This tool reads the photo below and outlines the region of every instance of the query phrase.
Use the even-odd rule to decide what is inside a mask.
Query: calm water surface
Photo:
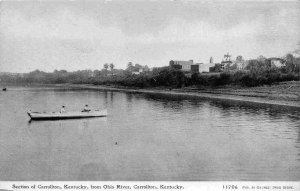
[[[0,92],[0,180],[300,180],[300,111],[280,107],[257,105],[225,101],[205,100],[190,100],[182,98],[166,97],[151,95],[104,91],[80,90],[68,90],[41,88],[28,88],[12,87],[6,92]],[[102,118],[75,120],[47,121],[30,121],[25,111],[58,111],[62,105],[66,105],[68,110],[81,110],[85,104],[98,108],[107,108],[109,116]]]

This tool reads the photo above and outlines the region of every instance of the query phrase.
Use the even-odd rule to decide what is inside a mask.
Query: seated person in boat
[[[65,107],[66,106],[62,106],[61,111],[60,109],[60,113],[65,113],[66,112]]]
[[[91,110],[88,105],[85,105],[84,110],[83,108],[82,112],[87,112],[91,111]]]

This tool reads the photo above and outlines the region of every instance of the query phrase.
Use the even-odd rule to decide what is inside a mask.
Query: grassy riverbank
[[[82,85],[77,85],[72,84],[64,85],[57,85],[69,88],[79,88],[86,89],[103,90],[120,91],[140,93],[154,94],[158,94],[176,96],[197,99],[205,98],[216,99],[222,99],[239,101],[248,102],[252,102],[266,104],[276,105],[280,105],[300,108],[300,81],[287,81],[289,82],[284,82],[274,85],[255,87],[226,86],[221,87],[217,88],[209,88],[205,87],[201,88],[197,87],[192,87],[176,89],[164,88],[147,88],[145,89],[131,88],[119,86],[108,86],[88,85],[90,84]]]

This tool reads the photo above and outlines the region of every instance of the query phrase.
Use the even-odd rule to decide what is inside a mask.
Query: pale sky
[[[300,1],[284,2],[277,1],[255,2],[226,1],[220,2],[188,1],[113,1],[81,1],[0,1],[0,72],[27,72],[37,69],[49,72],[55,69],[65,69],[69,71],[88,69],[102,69],[104,63],[114,63],[116,68],[126,68],[127,62],[137,63],[151,67],[168,65],[169,60],[188,60],[192,59],[196,62],[208,62],[210,57],[213,56],[215,62],[220,62],[224,54],[228,52],[235,58],[240,54],[246,59],[255,58],[261,55],[268,57],[280,57],[296,49],[300,40]]]

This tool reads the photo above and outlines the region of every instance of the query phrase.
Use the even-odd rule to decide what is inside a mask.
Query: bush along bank
[[[267,72],[259,74],[257,74],[249,72],[245,72],[237,71],[239,72],[231,73],[220,73],[220,75],[213,75],[211,76],[198,74],[194,74],[191,79],[189,84],[187,85],[200,85],[213,87],[233,84],[235,85],[239,85],[248,87],[252,87],[265,85],[269,85],[281,82],[288,81],[296,81],[300,80],[299,75],[294,73]]]

